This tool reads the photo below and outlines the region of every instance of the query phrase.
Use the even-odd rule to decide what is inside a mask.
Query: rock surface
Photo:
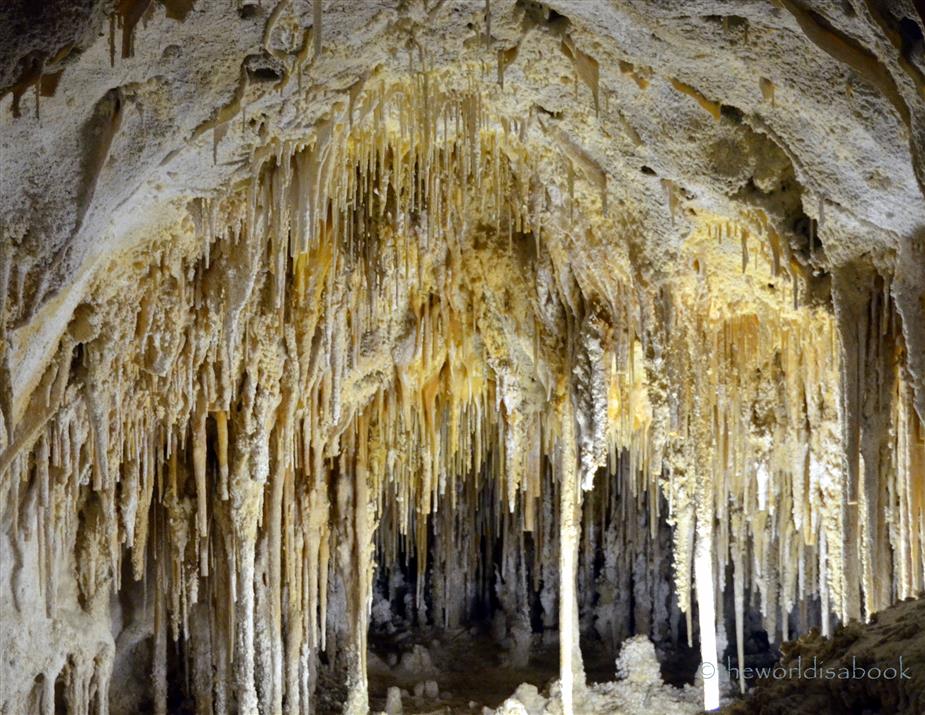
[[[925,705],[925,600],[910,601],[896,605],[880,613],[867,625],[853,623],[836,631],[831,638],[823,638],[814,632],[784,646],[784,654],[777,666],[778,672],[758,677],[758,686],[745,701],[733,705],[726,711],[731,715],[750,713],[760,714],[871,711],[902,715],[923,712]]]

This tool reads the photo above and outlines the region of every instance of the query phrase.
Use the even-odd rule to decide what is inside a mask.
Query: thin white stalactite
[[[704,699],[704,710],[709,711],[718,710],[720,703],[720,681],[716,634],[716,611],[714,595],[715,586],[713,568],[712,524],[698,529],[697,543],[695,547],[694,566],[700,636],[700,647],[701,659],[700,672],[703,677]]]
[[[560,686],[563,715],[575,715],[575,694],[580,695],[584,687],[584,673],[579,641],[577,582],[578,554],[580,531],[582,491],[577,466],[577,454],[574,417],[570,396],[566,395],[561,401],[560,410],[562,429],[559,459],[560,520],[559,525],[559,622]]]

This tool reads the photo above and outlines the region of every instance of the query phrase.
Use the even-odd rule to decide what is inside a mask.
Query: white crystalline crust
[[[635,636],[624,641],[617,663],[617,680],[590,686],[579,695],[574,706],[574,711],[592,715],[648,715],[654,712],[669,715],[692,715],[703,711],[702,693],[694,687],[676,688],[662,683],[659,664],[652,644],[646,636]],[[551,697],[547,698],[540,694],[534,685],[523,684],[496,710],[491,711],[492,715],[561,715],[563,709],[557,682],[551,689]]]

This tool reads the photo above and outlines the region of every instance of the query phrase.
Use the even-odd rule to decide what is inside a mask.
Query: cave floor
[[[558,648],[556,644],[545,644],[534,649],[526,666],[514,666],[503,649],[486,633],[472,634],[463,628],[455,632],[437,631],[418,633],[411,637],[406,633],[398,634],[403,646],[408,647],[414,642],[426,645],[434,663],[434,672],[419,674],[398,668],[390,668],[383,659],[374,665],[371,658],[369,676],[371,709],[385,709],[387,688],[395,685],[412,694],[410,699],[402,695],[405,711],[416,712],[467,713],[480,712],[482,706],[496,708],[524,682],[533,684],[541,689],[558,676]],[[442,698],[414,697],[415,684],[428,680],[437,681]],[[600,663],[596,669],[588,662],[588,679],[612,677],[613,663]],[[384,648],[379,652],[386,656],[399,644],[393,638],[378,642]],[[479,704],[477,708],[470,708],[470,702]]]
[[[536,642],[525,665],[515,665],[507,652],[485,631],[461,629],[451,631],[429,628],[413,631],[400,631],[388,636],[371,636],[368,669],[370,704],[372,712],[385,711],[388,688],[396,687],[402,688],[402,702],[405,713],[438,713],[449,715],[480,712],[482,707],[497,708],[523,683],[535,685],[541,692],[548,691],[548,686],[559,674],[559,655],[557,642]],[[582,649],[586,677],[589,684],[612,681],[615,677],[615,660],[599,642],[585,642]],[[696,666],[696,658],[692,661],[688,653],[681,651],[670,657],[664,665],[662,674],[665,681],[677,685],[691,682],[692,668]],[[433,670],[416,672],[396,662],[400,652],[408,652],[416,645],[425,647],[433,663]],[[440,695],[436,698],[425,695],[415,696],[415,686],[430,680],[436,681]]]

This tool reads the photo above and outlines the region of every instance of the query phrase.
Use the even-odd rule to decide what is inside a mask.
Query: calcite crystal
[[[321,671],[339,674],[346,714],[369,711],[368,632],[377,579],[403,573],[412,578],[410,600],[418,621],[454,628],[473,619],[472,603],[494,599],[515,662],[527,662],[534,621],[557,631],[560,669],[555,706],[565,713],[618,706],[587,685],[580,642],[590,631],[614,645],[634,632],[654,636],[669,629],[667,578],[704,665],[717,666],[726,642],[726,592],[740,663],[747,610],[758,610],[772,641],[865,618],[925,589],[925,94],[922,19],[911,1],[620,2],[362,2],[210,0],[52,2],[37,10],[24,0],[0,9],[0,417],[0,713],[306,713],[324,709]],[[718,678],[704,680],[706,707],[718,704]]]

